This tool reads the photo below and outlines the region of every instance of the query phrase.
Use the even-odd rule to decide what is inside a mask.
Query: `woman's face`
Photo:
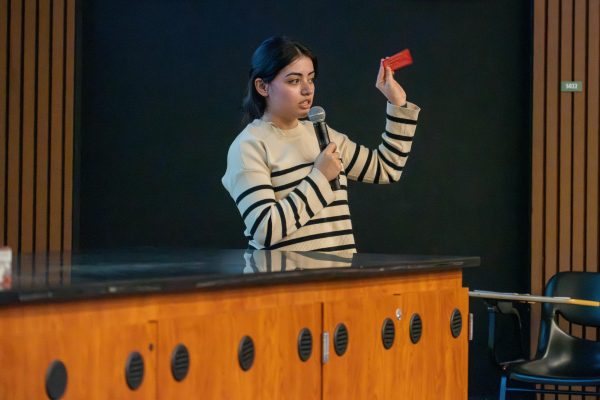
[[[288,120],[302,118],[306,117],[312,105],[315,88],[314,83],[315,74],[313,64],[311,59],[305,56],[300,56],[280,71],[272,81],[266,85],[266,101],[267,105],[266,112],[274,117]]]

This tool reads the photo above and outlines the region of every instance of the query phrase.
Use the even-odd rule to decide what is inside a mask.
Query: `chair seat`
[[[530,392],[560,394],[574,394],[597,397],[599,393],[586,390],[590,386],[600,387],[600,343],[593,338],[577,337],[560,327],[567,326],[566,322],[577,325],[600,328],[600,307],[592,307],[560,303],[543,303],[537,354],[533,360],[510,364],[500,383],[499,399],[504,400],[510,392]],[[546,296],[585,299],[600,301],[600,272],[559,272],[550,279],[544,292]],[[511,386],[509,381],[519,381],[537,385],[527,385]],[[546,388],[546,384],[558,386],[555,388]],[[565,390],[560,386],[568,386]]]
[[[563,385],[572,385],[591,386],[600,385],[600,360],[588,360],[592,362],[586,364],[569,359],[542,358],[515,365],[510,369],[510,378],[516,380],[527,382]]]

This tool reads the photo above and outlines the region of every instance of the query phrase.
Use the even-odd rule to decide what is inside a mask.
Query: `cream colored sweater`
[[[351,141],[347,136],[328,127],[330,140],[336,143],[344,167],[340,177],[341,190],[333,192],[325,176],[312,165],[320,152],[312,123],[300,120],[297,127],[289,130],[281,130],[271,123],[255,118],[236,138],[230,147],[227,159],[227,169],[221,181],[234,200],[245,223],[245,233],[251,249],[290,250],[299,251],[356,251],[348,202],[347,179],[370,183],[384,184],[398,181],[406,162],[410,150],[420,108],[410,102],[405,109],[388,103],[386,125],[379,148],[372,150]]]

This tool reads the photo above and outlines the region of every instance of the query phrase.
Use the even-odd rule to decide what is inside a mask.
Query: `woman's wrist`
[[[388,99],[388,103],[389,103],[394,106],[402,108],[407,108],[408,106],[408,102],[405,100],[403,103],[399,102],[393,102],[389,100]]]
[[[404,98],[389,97],[388,100],[391,104],[400,107],[406,107],[407,103],[405,96]]]

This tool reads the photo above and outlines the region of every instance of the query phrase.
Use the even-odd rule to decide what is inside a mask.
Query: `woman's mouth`
[[[304,109],[309,109],[311,104],[311,101],[309,100],[305,100],[301,102],[300,103],[300,107]]]

